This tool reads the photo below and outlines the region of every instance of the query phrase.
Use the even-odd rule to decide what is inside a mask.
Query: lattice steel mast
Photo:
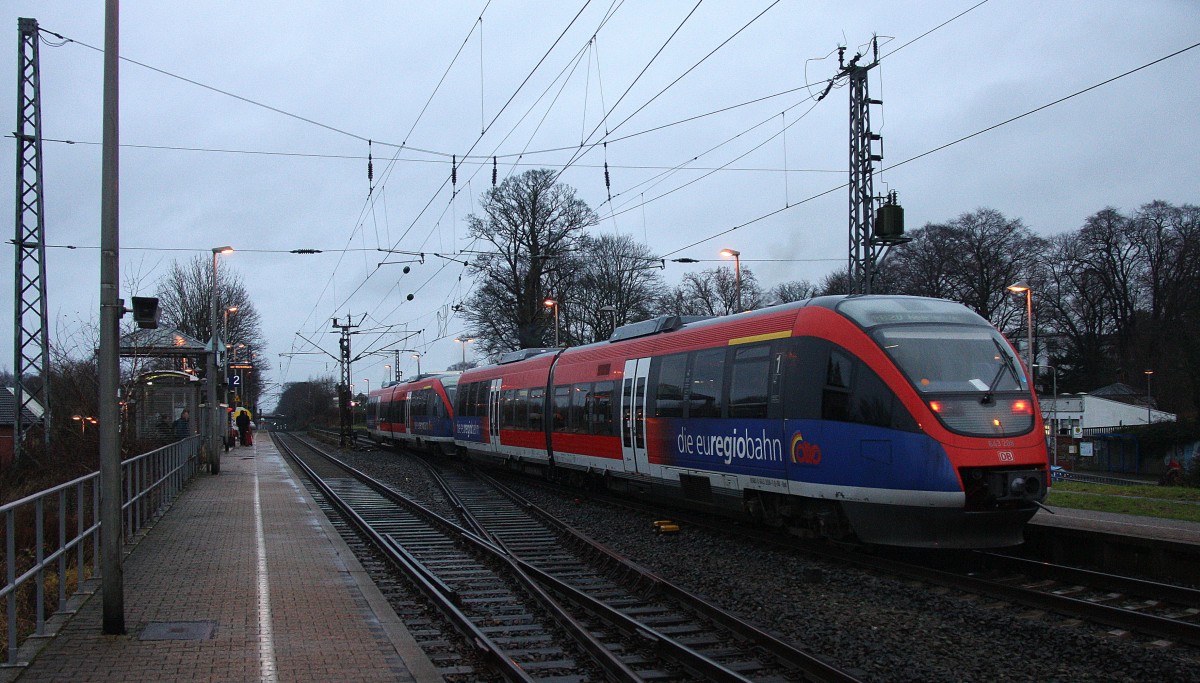
[[[875,273],[883,253],[889,246],[908,241],[903,235],[903,214],[893,192],[887,197],[876,197],[873,188],[874,163],[882,160],[882,138],[870,129],[870,106],[883,104],[869,97],[868,72],[879,63],[877,38],[872,37],[870,49],[870,63],[862,64],[865,54],[857,53],[847,64],[844,60],[845,48],[839,47],[839,72],[830,81],[819,99],[823,99],[839,79],[845,78],[849,87],[849,246],[848,273],[850,294],[870,294]],[[885,200],[877,220],[876,204],[877,200]],[[872,147],[879,142],[879,153]]]
[[[14,372],[15,376],[14,462],[21,462],[24,437],[35,424],[41,423],[44,441],[48,444],[50,439],[49,355],[46,286],[42,139],[37,20],[30,18],[19,18],[17,129],[15,135],[17,146],[16,167],[15,236]],[[40,416],[40,421],[27,424],[26,412]]]

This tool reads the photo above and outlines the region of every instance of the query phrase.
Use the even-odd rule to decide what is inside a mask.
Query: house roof
[[[13,426],[15,422],[16,399],[14,390],[10,387],[0,387],[0,426]],[[41,421],[44,410],[36,401],[26,405],[23,409],[22,416],[24,424],[32,424]]]
[[[207,352],[207,345],[193,337],[174,328],[162,327],[155,329],[138,329],[121,337],[120,344],[120,355],[125,356],[172,357],[193,356]]]

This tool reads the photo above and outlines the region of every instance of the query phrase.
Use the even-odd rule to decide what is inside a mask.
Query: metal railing
[[[6,603],[7,649],[6,664],[17,662],[21,631],[30,631],[28,621],[34,621],[32,634],[45,635],[47,612],[47,588],[57,591],[57,612],[66,609],[68,583],[74,584],[73,595],[78,594],[85,580],[99,578],[100,536],[100,475],[96,472],[0,506],[0,514],[4,515],[6,585],[0,592]],[[172,502],[186,483],[199,469],[199,453],[202,437],[193,436],[122,462],[123,520],[123,538],[129,538],[159,512]],[[47,525],[57,527],[57,535],[47,539]],[[68,537],[68,526],[74,526],[74,533]],[[23,629],[19,617],[25,617]]]

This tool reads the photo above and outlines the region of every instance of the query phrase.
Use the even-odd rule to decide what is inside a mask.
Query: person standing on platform
[[[185,407],[180,414],[179,418],[174,421],[173,426],[174,436],[176,440],[181,440],[190,436],[191,432],[189,420],[189,412]]]
[[[235,421],[239,432],[241,445],[246,446],[251,445],[249,432],[251,419],[249,411],[245,409],[241,409],[237,414]]]

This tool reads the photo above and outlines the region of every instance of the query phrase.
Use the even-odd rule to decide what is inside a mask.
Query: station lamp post
[[[740,251],[726,248],[721,250],[720,255],[728,257],[733,257],[735,261],[735,287],[737,312],[742,312],[741,284],[740,271]]]
[[[218,264],[218,257],[222,254],[232,253],[234,250],[231,246],[213,247],[211,307],[210,305],[210,326],[212,341],[212,348],[209,356],[207,398],[210,409],[210,421],[208,433],[210,468],[212,474],[220,474],[219,426],[221,425],[216,387],[221,369],[218,362],[217,310],[219,297]]]
[[[1026,366],[1029,372],[1032,372],[1033,364],[1033,351],[1032,332],[1033,328],[1032,313],[1032,291],[1030,286],[1023,280],[1007,287],[1007,289],[1015,294],[1024,294],[1025,298],[1026,306],[1027,345],[1026,354]]]
[[[1057,371],[1056,367],[1048,365],[1035,365],[1034,368],[1048,368],[1052,370],[1052,386],[1054,405],[1053,405],[1051,422],[1052,450],[1053,454],[1052,459],[1053,466],[1057,464],[1058,427],[1057,422],[1057,402],[1058,398],[1057,387]]]
[[[610,305],[600,307],[600,312],[610,314],[611,318],[611,326],[610,337],[615,332],[617,320],[617,307]]]
[[[454,341],[460,343],[462,346],[462,367],[461,369],[465,370],[466,361],[465,358],[466,346],[469,342],[474,341],[474,338],[468,337],[459,337],[454,339]]]
[[[555,348],[559,347],[559,303],[556,299],[548,298],[543,302],[545,307],[552,307],[554,312],[555,332]]]
[[[385,373],[385,377],[384,382],[391,382],[391,371],[392,367],[389,363],[384,365]]]
[[[416,359],[417,363],[417,375],[419,376],[421,373],[420,364],[421,354],[418,352],[413,352],[412,357]]]
[[[236,306],[231,306],[224,309],[223,318],[222,336],[227,345],[229,341],[229,313],[236,313],[240,308]]]
[[[1151,377],[1155,372],[1152,370],[1145,370],[1144,373],[1146,375],[1147,385],[1147,426],[1151,423],[1151,404],[1152,399],[1151,392]]]

